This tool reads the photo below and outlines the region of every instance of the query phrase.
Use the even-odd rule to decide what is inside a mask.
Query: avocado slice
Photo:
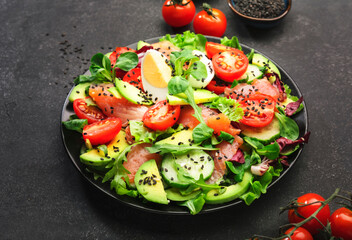
[[[116,87],[112,87],[107,90],[115,97],[118,98],[122,98],[122,97],[118,91],[117,91]]]
[[[176,201],[186,201],[195,198],[201,191],[202,190],[198,190],[194,191],[187,195],[182,195],[177,188],[170,188],[165,190],[167,195],[167,197],[169,200]]]
[[[128,146],[128,144],[125,138],[126,135],[124,131],[120,131],[111,141],[107,146],[108,152],[106,156],[101,150],[95,148],[87,152],[80,155],[80,158],[81,162],[87,165],[96,166],[102,166],[107,164],[112,161],[115,157],[116,159],[120,153],[121,152]]]
[[[195,89],[194,92],[194,99],[197,105],[198,104],[203,103],[210,102],[220,96],[208,90],[204,89]],[[178,97],[176,96],[178,95],[171,95],[167,94],[167,99],[170,105],[184,105],[189,104],[182,99]],[[185,94],[181,95],[181,96],[186,98]]]
[[[69,97],[69,101],[72,102],[77,99],[82,98],[83,98],[87,97],[86,93],[86,89],[93,83],[88,82],[90,83],[81,83],[75,86],[71,92]]]
[[[138,191],[143,197],[149,201],[161,204],[168,204],[169,202],[165,191],[161,179],[157,165],[154,159],[152,159],[142,164],[139,168],[135,176],[134,182]]]
[[[266,73],[270,73],[274,72],[278,74],[278,75],[281,80],[281,75],[279,70],[275,64],[268,59],[262,55],[261,54],[255,53],[253,56],[252,60],[252,64],[256,65],[260,67],[265,67],[267,68]],[[268,80],[272,83],[275,79],[276,78],[272,78]]]
[[[222,193],[220,193],[218,189],[214,189],[210,191],[206,194],[205,199],[206,203],[211,204],[219,204],[231,201],[239,197],[246,192],[250,185],[251,179],[252,181],[253,175],[248,171],[244,173],[244,175],[242,181],[236,184],[225,187],[221,190],[226,190]]]
[[[150,44],[146,42],[142,41],[139,41],[137,44],[137,50],[139,50],[143,47],[146,46],[150,46]]]
[[[160,141],[156,142],[155,145],[171,144],[174,145],[190,145],[193,139],[192,134],[193,134],[193,130],[189,130],[182,130],[178,132],[175,133],[169,137]]]
[[[144,92],[132,85],[119,79],[116,79],[115,84],[116,88],[121,95],[129,101],[136,104],[145,105],[149,105],[153,104],[152,100],[149,98],[148,97]]]

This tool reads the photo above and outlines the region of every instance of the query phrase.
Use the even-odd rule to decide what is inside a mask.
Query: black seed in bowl
[[[259,18],[266,18],[268,19],[278,17],[285,9],[285,1],[283,0],[234,0],[235,8],[236,10],[245,15],[250,17]]]

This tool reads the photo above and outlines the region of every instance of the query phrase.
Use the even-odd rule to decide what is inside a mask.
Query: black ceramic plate
[[[109,196],[127,205],[140,209],[156,213],[185,215],[189,214],[188,209],[184,207],[181,207],[175,204],[166,205],[162,205],[150,203],[145,203],[141,199],[118,195],[113,191],[111,191],[109,183],[102,184],[100,180],[94,180],[93,175],[86,171],[86,166],[79,161],[80,149],[83,142],[80,134],[76,132],[67,130],[61,125],[61,131],[64,144],[68,154],[76,168],[79,170],[83,177],[96,187]],[[300,136],[303,136],[307,132],[308,126],[308,118],[305,104],[304,103],[304,108],[300,113],[296,114],[293,118],[298,124],[300,131]],[[301,98],[301,93],[298,87],[291,77],[276,63],[274,62],[281,72],[283,82],[289,85],[292,90],[292,94]],[[205,205],[201,213],[212,212],[239,204],[245,204],[240,200],[236,200],[224,204],[212,205]],[[292,166],[298,158],[302,151],[302,147],[288,158],[291,163],[289,168],[283,171],[279,177],[273,180],[269,187],[278,182]],[[68,99],[68,95],[63,106],[61,121],[67,121],[70,115],[74,114],[72,105]],[[208,41],[220,42],[220,38],[211,37],[207,37]],[[243,51],[246,53],[250,52],[251,48],[242,44]],[[160,37],[147,40],[145,42],[152,43],[157,42]],[[137,45],[136,43],[127,46],[136,50]]]

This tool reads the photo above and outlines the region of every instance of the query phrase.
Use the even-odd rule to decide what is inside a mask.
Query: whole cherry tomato
[[[163,5],[162,10],[162,15],[164,19],[167,24],[173,27],[181,27],[191,23],[194,17],[196,10],[194,3],[190,0],[166,0]]]
[[[298,227],[294,232],[292,236],[291,234],[291,240],[313,240],[313,238],[311,234],[305,229],[301,227]],[[295,227],[290,227],[285,233],[285,234],[289,234],[294,228]],[[282,239],[284,240],[289,240],[288,236],[287,238]]]
[[[296,209],[297,213],[296,215],[294,208],[288,211],[288,216],[290,223],[298,223],[302,221],[310,216],[322,205],[319,201],[326,201],[323,197],[317,194],[313,193],[307,193],[297,198],[297,202],[299,206],[302,205],[307,205],[305,206],[299,207]],[[323,228],[323,227],[317,220],[313,219],[303,225],[303,227],[309,231],[312,235],[316,234],[319,230]],[[329,205],[325,205],[319,212],[316,216],[323,225],[326,226],[330,215],[330,210]]]
[[[344,207],[338,209],[330,216],[329,221],[331,223],[331,227],[332,235],[336,237],[342,238],[345,240],[352,240],[352,211]]]
[[[226,17],[223,12],[218,9],[212,8],[209,4],[203,3],[203,10],[197,14],[193,22],[193,27],[195,32],[199,34],[201,34],[219,37],[223,36],[226,30],[227,25],[227,21]]]

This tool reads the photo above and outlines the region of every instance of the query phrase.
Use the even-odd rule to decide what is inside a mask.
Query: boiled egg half
[[[165,100],[168,92],[168,83],[172,76],[172,71],[171,67],[167,64],[168,60],[166,56],[159,52],[152,49],[147,51],[142,61],[141,66],[141,74],[142,82],[144,90],[148,96],[148,98],[155,102],[161,100]]]

